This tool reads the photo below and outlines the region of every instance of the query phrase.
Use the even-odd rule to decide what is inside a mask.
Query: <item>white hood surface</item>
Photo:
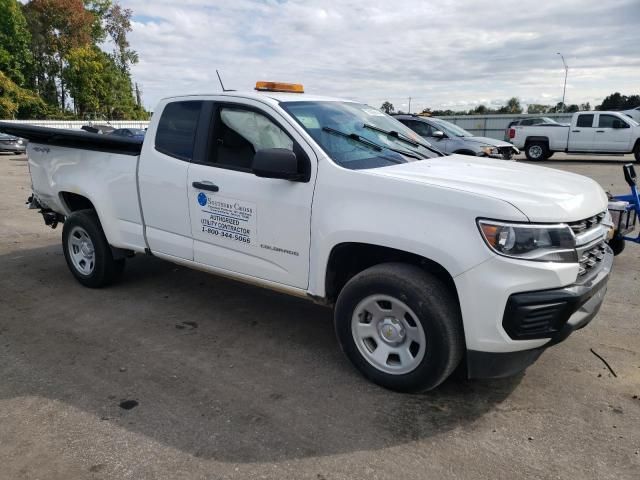
[[[568,222],[581,220],[607,210],[608,201],[605,192],[594,180],[584,176],[539,166],[459,155],[452,155],[369,170],[369,173],[397,179],[464,191],[506,201],[520,210],[533,222]]]

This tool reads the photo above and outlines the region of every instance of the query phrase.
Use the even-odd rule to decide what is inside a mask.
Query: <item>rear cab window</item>
[[[168,103],[163,110],[159,122],[155,138],[155,147],[157,151],[182,160],[189,161],[193,160],[193,153],[197,127],[203,103],[202,101],[178,101]]]

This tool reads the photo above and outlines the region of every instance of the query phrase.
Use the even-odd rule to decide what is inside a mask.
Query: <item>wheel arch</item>
[[[531,143],[536,142],[541,142],[546,143],[548,149],[549,145],[549,138],[544,136],[531,136],[526,138],[524,147],[526,150]]]
[[[61,191],[59,195],[61,203],[67,213],[72,213],[79,210],[93,210],[97,212],[93,202],[87,196],[71,192],[65,191]]]
[[[453,293],[459,302],[457,290],[452,275],[440,263],[417,254],[380,245],[360,242],[343,242],[334,246],[329,255],[325,271],[324,302],[330,304],[334,304],[340,292],[344,286],[352,277],[366,269],[375,265],[392,262],[401,262],[415,265],[434,275],[444,283]]]

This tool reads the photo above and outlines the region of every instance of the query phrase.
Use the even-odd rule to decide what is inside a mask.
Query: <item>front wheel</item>
[[[398,263],[387,263],[374,266],[356,275],[345,285],[337,300],[334,314],[335,328],[341,347],[350,360],[363,375],[375,383],[389,389],[404,392],[426,391],[435,388],[451,374],[461,361],[464,350],[464,337],[459,306],[454,294],[442,282],[432,275],[413,265]]]
[[[617,234],[607,243],[612,250],[615,256],[619,255],[624,250],[625,246],[625,241],[624,239],[621,235]]]
[[[549,156],[549,152],[546,144],[542,142],[531,142],[526,146],[525,151],[526,158],[530,161],[541,161],[546,160]]]
[[[112,283],[122,274],[125,264],[125,259],[114,260],[110,245],[108,243],[101,226],[96,212],[92,210],[82,210],[73,213],[65,219],[62,235],[63,251],[68,266],[71,272],[78,281],[86,287],[95,288],[106,286]]]

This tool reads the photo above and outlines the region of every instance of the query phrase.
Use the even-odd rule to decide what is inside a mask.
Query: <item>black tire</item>
[[[111,248],[103,232],[98,216],[94,210],[81,210],[73,213],[65,219],[62,235],[63,250],[66,262],[71,272],[78,281],[83,285],[90,288],[98,288],[110,285],[122,276],[125,265],[125,259],[114,260]],[[69,238],[72,233],[77,234],[76,226],[86,232],[93,245],[94,255],[93,267],[89,273],[82,272],[74,263]]]
[[[456,368],[463,357],[465,346],[461,314],[455,294],[434,276],[413,265],[401,263],[386,263],[371,267],[353,277],[345,286],[340,293],[335,306],[334,319],[336,332],[341,348],[354,365],[366,378],[383,387],[400,392],[415,392],[433,389],[445,380]],[[387,373],[372,365],[359,350],[352,332],[352,320],[356,308],[360,302],[374,295],[383,295],[398,299],[411,309],[423,328],[426,340],[424,355],[422,359],[413,370],[402,374]]]
[[[531,141],[525,148],[525,152],[526,158],[530,161],[543,161],[549,158],[550,153],[547,145],[545,142],[537,141]]]
[[[625,241],[623,237],[619,235],[615,235],[608,243],[609,247],[613,250],[614,256],[616,256],[623,252],[623,251],[625,247]]]
[[[547,151],[547,154],[546,159],[550,159],[554,154],[556,152],[551,152]]]
[[[637,141],[634,151],[635,161],[638,163],[640,163],[640,140],[638,143]]]

